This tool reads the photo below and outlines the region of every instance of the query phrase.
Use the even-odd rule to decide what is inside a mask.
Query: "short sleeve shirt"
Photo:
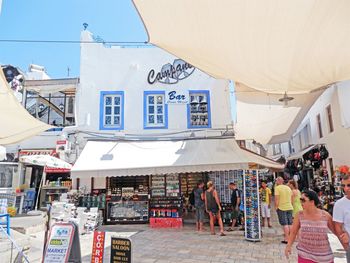
[[[234,208],[237,204],[237,199],[240,198],[240,194],[241,195],[239,190],[238,189],[234,189],[231,194],[231,203]]]
[[[266,189],[261,188],[260,191],[261,202],[265,203],[269,205],[271,201],[270,199],[270,195],[272,194],[270,189],[268,188],[264,188]]]
[[[199,188],[198,188],[194,190],[195,203],[195,207],[198,208],[204,208],[205,204],[201,197],[202,192],[203,194],[203,189]]]
[[[279,196],[279,204],[278,209],[284,211],[288,211],[293,210],[293,207],[291,202],[292,192],[292,191],[288,186],[284,185],[277,185],[275,189],[275,196]]]
[[[346,197],[344,195],[344,197],[340,199],[335,203],[333,211],[333,221],[344,224],[344,227],[348,234],[350,235],[350,200]]]

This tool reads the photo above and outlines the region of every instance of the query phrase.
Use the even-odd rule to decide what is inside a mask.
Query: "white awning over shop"
[[[45,167],[45,171],[56,172],[69,172],[72,167],[72,165],[62,160],[52,156],[48,155],[22,155],[24,156],[20,156],[19,161],[23,163],[33,165],[43,166]]]
[[[285,1],[271,0],[260,1],[256,0],[203,0],[199,1],[189,0],[133,0],[144,23],[149,37],[149,42],[164,49],[216,78],[230,79],[247,85],[258,90],[270,93],[307,93],[313,90],[338,81],[350,79],[350,21],[349,17],[350,9],[350,0],[289,0]]]
[[[283,168],[280,164],[240,149],[235,140],[231,139],[206,139],[175,141],[120,141],[116,142],[108,141],[89,141],[86,145],[80,156],[71,171],[71,178],[84,177],[128,176],[163,174],[194,172],[218,171],[240,169],[247,169],[250,164],[256,164],[263,167],[269,167],[277,169]]]

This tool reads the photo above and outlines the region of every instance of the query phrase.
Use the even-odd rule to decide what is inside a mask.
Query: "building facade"
[[[192,132],[192,136],[210,136],[221,135],[228,130],[232,122],[229,95],[229,82],[225,80],[216,80],[185,62],[158,48],[149,46],[133,47],[123,47],[117,46],[107,47],[101,43],[81,44],[81,57],[80,82],[76,97],[76,126],[64,128],[65,132],[77,149],[73,149],[71,163],[75,160],[80,151],[84,148],[87,138],[143,138],[147,137],[160,138],[189,137]],[[82,41],[93,41],[93,35],[87,31],[82,31]]]
[[[268,156],[276,158],[283,154],[287,159],[300,158],[309,149],[316,145],[325,145],[329,153],[328,159],[324,163],[330,175],[336,166],[346,165],[350,165],[350,158],[348,154],[348,150],[350,146],[350,132],[348,119],[350,114],[346,101],[350,100],[350,93],[347,91],[350,85],[350,81],[343,81],[332,85],[327,89],[323,93],[317,100],[306,115],[289,141],[280,144],[268,145]]]

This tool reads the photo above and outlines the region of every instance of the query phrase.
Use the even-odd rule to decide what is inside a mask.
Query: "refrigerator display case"
[[[244,174],[243,181],[244,185],[243,185],[245,218],[245,239],[249,241],[261,241],[261,235],[260,212],[259,188],[258,170],[246,170]]]
[[[148,201],[126,201],[120,202],[122,201],[118,202],[108,202],[107,207],[107,222],[127,222],[125,223],[134,222],[148,222]]]

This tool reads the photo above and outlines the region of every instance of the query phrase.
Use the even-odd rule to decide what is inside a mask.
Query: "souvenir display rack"
[[[259,189],[258,171],[256,170],[246,170],[244,176],[244,195],[245,229],[245,236],[246,240],[251,241],[261,241],[261,236],[260,213]]]
[[[151,181],[151,192],[152,194],[150,202],[150,217],[162,217],[177,218],[181,216],[182,204],[180,193],[180,182],[178,174],[171,174],[166,176],[160,175],[152,176]]]
[[[150,211],[150,227],[182,227],[182,201],[180,193],[180,180],[178,174],[170,174],[168,175],[158,175],[152,176],[151,181],[151,188]]]
[[[216,190],[217,190],[221,203],[231,204],[231,190],[229,189],[229,185],[231,182],[235,182],[237,186],[237,187],[241,192],[243,189],[243,170],[231,170],[229,171],[218,171],[209,173],[209,178],[214,184]]]
[[[232,191],[229,189],[229,185],[231,182],[235,182],[238,190],[242,191],[243,187],[243,170],[231,170],[229,171],[217,171],[209,173],[209,179],[213,182],[216,189],[218,193],[221,203],[222,209],[221,213],[223,224],[227,225],[231,225],[232,221],[232,214],[233,214],[231,202],[231,195]]]
[[[205,175],[204,177],[202,173],[189,173],[185,174],[181,174],[181,191],[184,196],[184,197],[188,198],[189,195],[192,191],[197,185],[198,181],[202,180],[203,181],[205,182],[206,180]]]

